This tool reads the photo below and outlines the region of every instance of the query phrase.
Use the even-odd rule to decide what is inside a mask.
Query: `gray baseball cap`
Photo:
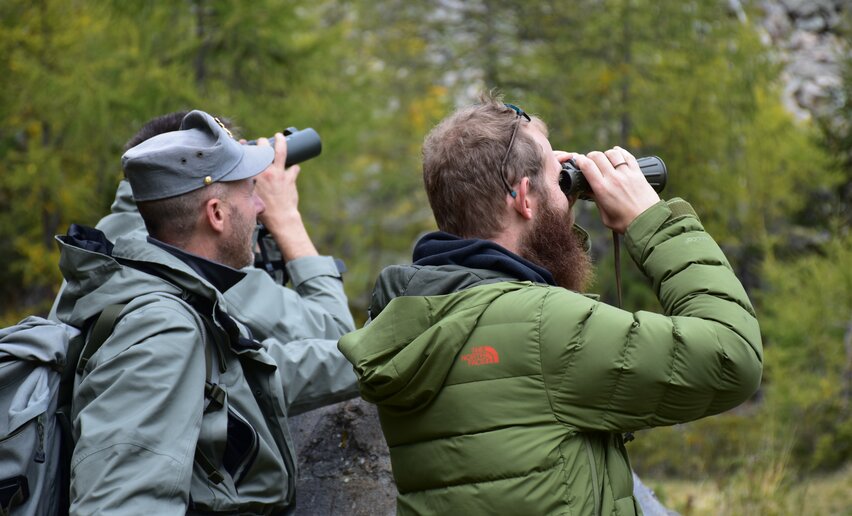
[[[273,148],[240,144],[218,120],[204,112],[196,110],[187,114],[182,122],[179,130],[155,136],[126,151],[122,158],[122,165],[136,201],[149,201],[173,197],[193,191],[218,181],[227,182],[250,178],[264,171],[274,159]]]

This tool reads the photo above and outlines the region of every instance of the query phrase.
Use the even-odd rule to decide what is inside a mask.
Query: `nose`
[[[257,195],[255,193],[254,198],[255,207],[256,211],[256,215],[258,215],[262,214],[265,210],[265,204],[261,198]]]

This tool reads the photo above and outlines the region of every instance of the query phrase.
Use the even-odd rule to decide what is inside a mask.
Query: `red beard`
[[[524,258],[545,268],[552,274],[558,286],[582,293],[592,281],[592,270],[591,261],[578,234],[573,229],[573,217],[570,209],[564,214],[559,213],[548,200],[541,208],[532,228],[522,240],[520,244],[519,254]]]

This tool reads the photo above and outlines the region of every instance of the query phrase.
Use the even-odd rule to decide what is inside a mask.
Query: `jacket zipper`
[[[38,445],[34,459],[34,462],[39,463],[45,463],[45,435],[44,414],[40,414],[36,420],[36,429],[38,441]]]
[[[37,463],[44,463],[46,458],[45,449],[45,425],[44,427],[45,414],[43,413],[35,417],[34,419],[37,441],[37,447],[33,456],[33,461]],[[33,419],[26,423],[18,427],[16,430],[0,439],[0,443],[10,441],[25,431],[26,431]]]
[[[597,469],[591,444],[590,439],[587,435],[584,435],[584,443],[586,448],[592,475],[592,484],[594,496],[595,508],[594,512],[596,515],[600,514],[600,495],[598,483]]]

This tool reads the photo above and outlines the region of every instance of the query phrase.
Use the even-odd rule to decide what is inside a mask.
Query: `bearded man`
[[[691,205],[678,198],[663,203],[644,177],[634,156],[620,147],[586,155],[552,150],[544,122],[494,98],[484,98],[481,103],[453,113],[430,132],[423,146],[423,175],[427,195],[440,231],[426,235],[414,247],[414,264],[384,269],[373,292],[369,325],[340,339],[339,348],[354,366],[363,399],[376,404],[389,449],[398,492],[398,514],[634,514],[641,512],[632,494],[632,476],[622,433],[689,421],[727,410],[743,402],[758,388],[762,370],[762,346],[758,324],[750,301],[718,246],[703,228]],[[637,265],[650,279],[666,314],[624,311],[583,294],[590,275],[584,232],[573,226],[572,209],[577,200],[560,191],[561,163],[573,158],[589,184],[605,226],[625,235],[626,246]]]

